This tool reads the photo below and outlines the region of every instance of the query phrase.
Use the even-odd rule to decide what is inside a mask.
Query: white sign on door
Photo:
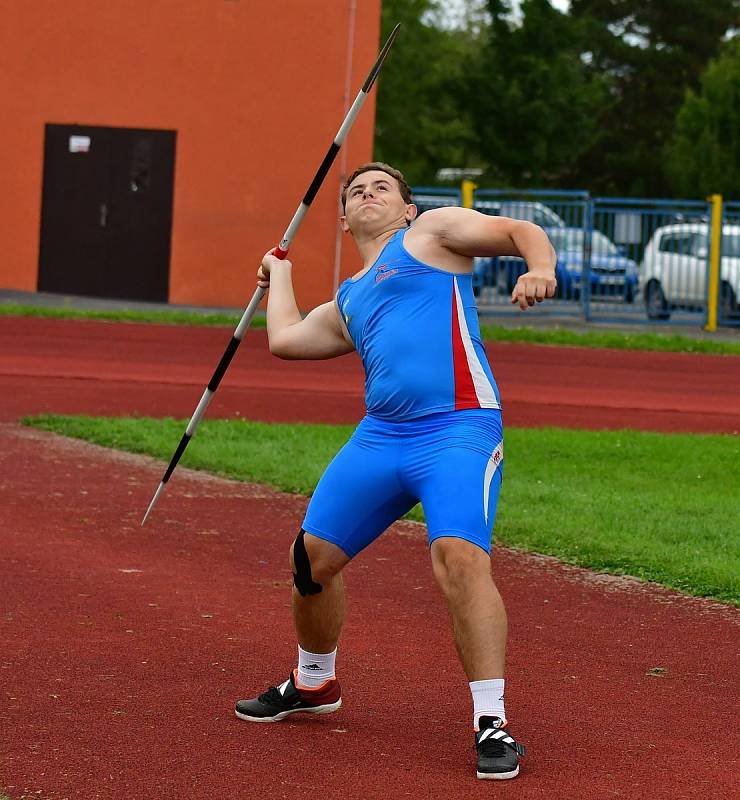
[[[69,153],[85,153],[89,152],[91,142],[91,138],[88,136],[74,135],[69,137]]]

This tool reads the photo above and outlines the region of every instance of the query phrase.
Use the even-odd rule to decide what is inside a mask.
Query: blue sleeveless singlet
[[[343,281],[337,295],[337,303],[365,370],[366,413],[378,419],[404,421],[442,412],[477,408],[500,409],[500,397],[481,340],[471,274],[455,274],[433,267],[414,258],[404,247],[405,229],[393,235],[371,268],[359,278]]]

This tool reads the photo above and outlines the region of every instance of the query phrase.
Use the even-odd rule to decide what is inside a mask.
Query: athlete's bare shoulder
[[[454,251],[446,244],[448,231],[461,223],[466,217],[465,213],[472,210],[455,207],[428,210],[413,222],[404,239],[404,245],[411,255],[427,264],[456,273],[470,272],[472,268],[472,259],[468,256]],[[458,212],[463,212],[462,219]]]
[[[413,223],[413,228],[426,233],[443,237],[450,228],[462,224],[479,215],[474,210],[455,206],[449,206],[429,210],[420,215]]]

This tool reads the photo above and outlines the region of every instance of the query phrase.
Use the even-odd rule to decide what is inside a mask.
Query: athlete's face
[[[345,213],[341,219],[343,230],[355,233],[363,232],[372,233],[376,230],[382,231],[390,227],[407,225],[416,215],[416,206],[404,202],[397,180],[383,171],[374,170],[359,174],[348,188],[346,194]]]

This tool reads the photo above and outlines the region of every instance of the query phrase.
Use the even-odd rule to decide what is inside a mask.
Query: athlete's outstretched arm
[[[426,211],[415,224],[427,226],[438,237],[441,244],[450,250],[469,257],[515,256],[523,258],[528,266],[528,272],[520,277],[512,293],[512,304],[518,303],[523,310],[555,294],[556,286],[555,274],[556,254],[544,230],[531,222],[496,216],[489,216],[470,209],[450,207]]]
[[[343,333],[338,310],[334,301],[326,302],[313,310],[303,319],[296,304],[292,282],[292,265],[290,261],[277,259],[269,252],[264,258],[258,272],[258,285],[269,289],[267,312],[267,327],[270,352],[283,359],[326,359],[352,352],[354,348]]]

